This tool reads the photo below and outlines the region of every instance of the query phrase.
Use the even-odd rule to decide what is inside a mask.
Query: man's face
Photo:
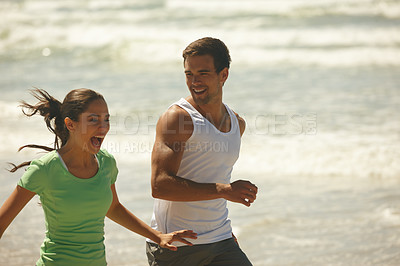
[[[214,64],[214,58],[210,55],[202,55],[198,56],[191,56],[186,59],[184,65],[186,80],[187,87],[188,87],[194,101],[199,105],[203,105],[215,102],[220,99],[222,102],[222,87],[228,76],[228,69],[224,68],[220,73],[217,73]]]

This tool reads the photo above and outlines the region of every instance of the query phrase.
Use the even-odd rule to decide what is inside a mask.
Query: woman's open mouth
[[[91,138],[91,142],[94,147],[99,148],[101,145],[103,141],[105,136],[95,136]]]

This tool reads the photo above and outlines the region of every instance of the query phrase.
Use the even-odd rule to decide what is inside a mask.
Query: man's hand
[[[248,207],[255,201],[257,192],[258,192],[258,188],[255,185],[248,181],[242,180],[238,180],[228,185],[226,184],[220,184],[219,183],[220,187],[219,189],[225,199],[234,202],[240,203]]]

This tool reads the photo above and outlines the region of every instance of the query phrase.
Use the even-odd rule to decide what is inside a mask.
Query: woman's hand
[[[159,245],[163,248],[167,248],[173,251],[177,251],[177,247],[171,244],[172,242],[177,241],[181,242],[190,246],[194,245],[193,244],[184,238],[197,239],[197,233],[196,233],[191,230],[182,230],[180,231],[176,231],[171,233],[165,234],[161,234],[159,235],[160,241]]]

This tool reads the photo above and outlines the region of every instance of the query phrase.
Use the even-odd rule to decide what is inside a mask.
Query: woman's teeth
[[[101,144],[104,138],[104,136],[95,136],[91,138],[91,141],[93,145],[97,147],[101,146]]]

